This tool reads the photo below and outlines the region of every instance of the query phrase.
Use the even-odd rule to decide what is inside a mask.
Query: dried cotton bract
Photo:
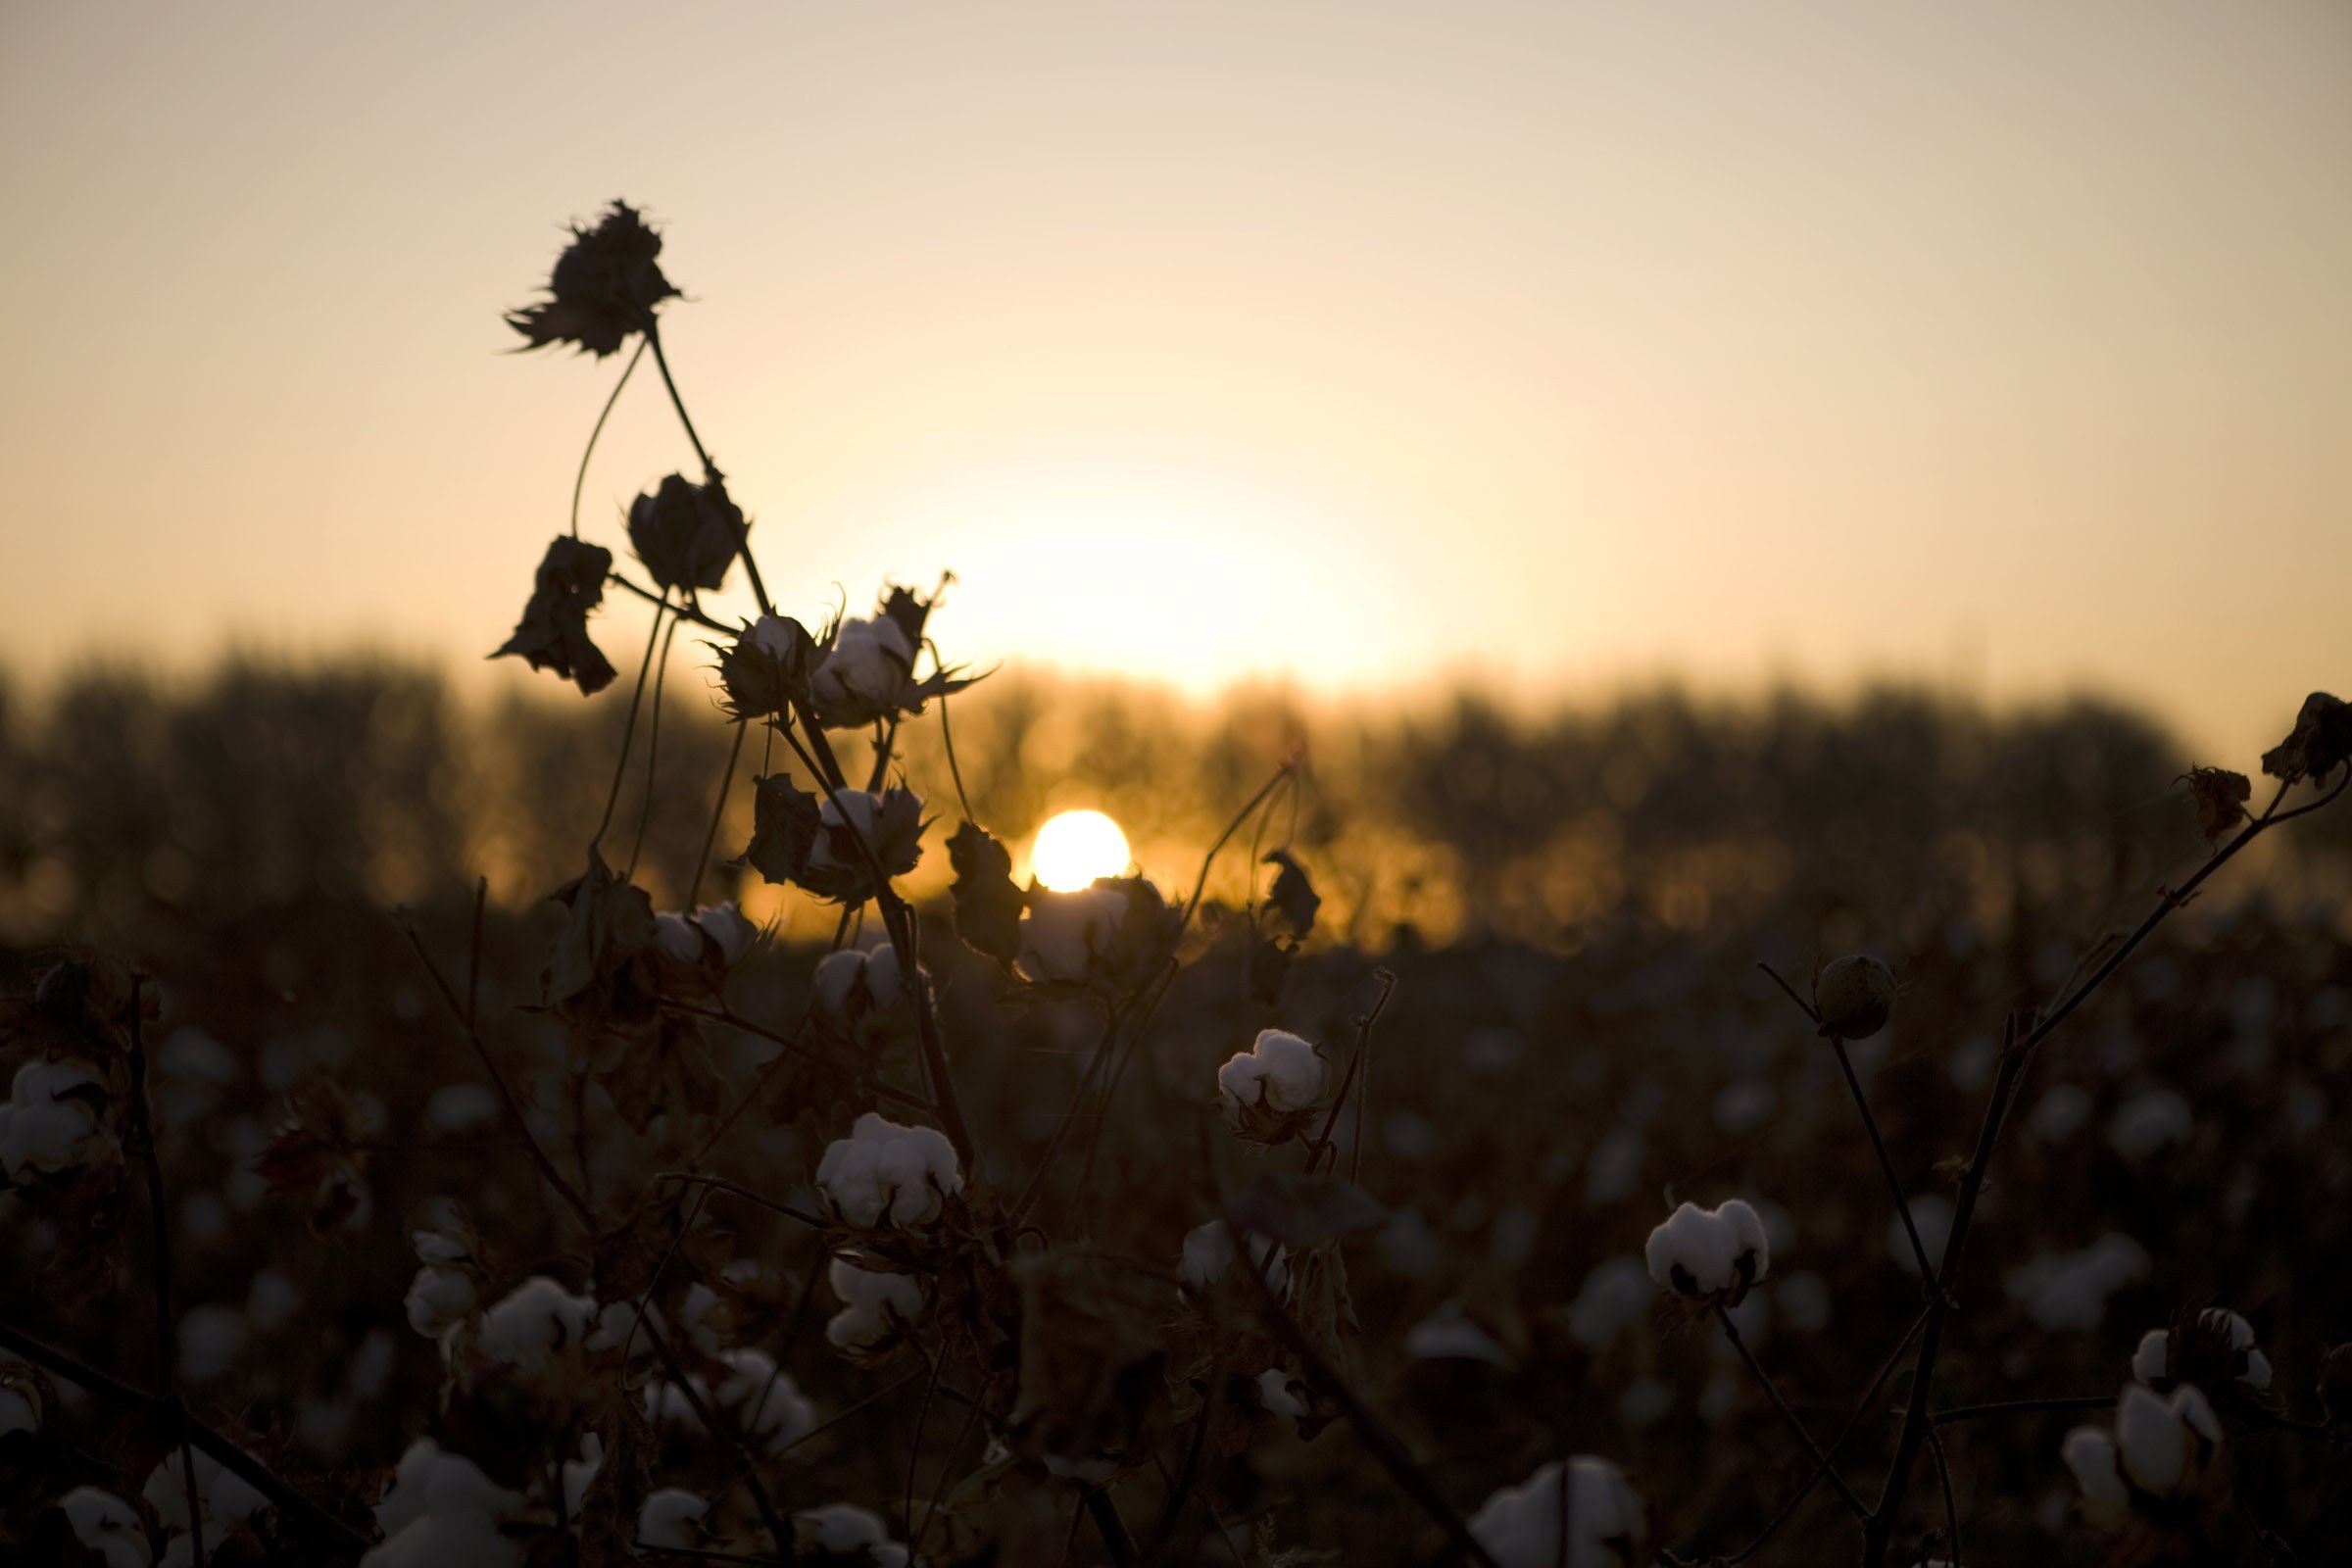
[[[1732,1200],[1711,1211],[1687,1201],[1649,1234],[1643,1254],[1654,1283],[1685,1298],[1711,1300],[1722,1297],[1737,1305],[1749,1288],[1769,1275],[1770,1247],[1760,1215],[1745,1200]]]
[[[1580,1454],[1568,1460],[1564,1485],[1561,1463],[1545,1465],[1520,1485],[1494,1493],[1469,1521],[1470,1532],[1502,1568],[1626,1568],[1641,1560],[1640,1545],[1645,1533],[1642,1505],[1617,1466],[1602,1458]]]
[[[849,1138],[831,1143],[819,1162],[815,1180],[835,1215],[852,1228],[870,1230],[887,1226],[910,1230],[928,1227],[943,1214],[946,1199],[962,1191],[963,1179],[952,1145],[937,1129],[901,1126],[872,1111],[858,1117]]]
[[[1326,1067],[1318,1048],[1298,1035],[1270,1028],[1259,1033],[1250,1052],[1235,1054],[1217,1070],[1218,1090],[1227,1120],[1245,1139],[1271,1144],[1282,1143],[1298,1132],[1323,1093]]]
[[[2167,1399],[2136,1383],[2126,1390],[2118,1404],[2113,1430],[2092,1426],[2077,1427],[2066,1436],[2061,1451],[2080,1488],[2082,1516],[2094,1527],[2111,1533],[2123,1530],[2135,1506],[2170,1503],[2206,1493],[2217,1479],[2223,1433],[2207,1398],[2197,1388],[2182,1386]]]

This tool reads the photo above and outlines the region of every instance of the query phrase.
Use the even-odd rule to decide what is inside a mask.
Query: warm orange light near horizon
[[[1032,844],[1031,858],[1035,879],[1052,892],[1068,892],[1085,888],[1099,878],[1119,875],[1128,868],[1132,855],[1125,834],[1114,820],[1097,809],[1064,810],[1047,821],[1039,830]]]

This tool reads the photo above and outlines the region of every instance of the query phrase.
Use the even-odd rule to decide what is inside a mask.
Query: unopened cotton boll
[[[799,1542],[805,1549],[852,1559],[861,1553],[874,1568],[906,1568],[909,1555],[906,1546],[891,1542],[883,1519],[869,1511],[845,1502],[798,1512],[793,1517]]]
[[[1731,1200],[1711,1211],[1687,1201],[1651,1232],[1643,1251],[1649,1274],[1657,1285],[1687,1298],[1708,1298],[1728,1293],[1740,1294],[1769,1274],[1770,1249],[1763,1222],[1752,1206],[1740,1200]]]
[[[693,1549],[701,1545],[701,1532],[694,1528],[709,1511],[709,1501],[694,1494],[678,1488],[664,1488],[649,1493],[641,1506],[636,1533],[637,1544],[640,1547]]]
[[[816,1184],[841,1221],[857,1229],[874,1229],[887,1224],[902,1229],[918,1229],[934,1223],[944,1212],[946,1199],[962,1191],[963,1180],[953,1146],[934,1128],[901,1126],[872,1111],[857,1119],[850,1137],[831,1144],[819,1161]]]
[[[837,1348],[857,1355],[867,1352],[890,1341],[919,1318],[923,1302],[921,1284],[909,1275],[863,1269],[837,1256],[828,1267],[828,1283],[845,1306],[827,1322],[827,1340]]]
[[[102,1557],[108,1568],[149,1568],[150,1551],[144,1524],[131,1504],[114,1494],[84,1485],[68,1492],[57,1503],[77,1543]]]
[[[1823,1035],[1856,1041],[1877,1034],[1889,1021],[1898,991],[1893,973],[1881,959],[1865,955],[1850,955],[1832,961],[1822,969],[1814,985],[1814,1005]]]
[[[1501,1568],[1617,1568],[1633,1559],[1645,1531],[1642,1503],[1616,1465],[1596,1456],[1577,1455],[1568,1460],[1564,1487],[1561,1464],[1544,1465],[1520,1485],[1494,1493],[1468,1522],[1472,1534]]]
[[[1261,1030],[1249,1052],[1235,1054],[1218,1069],[1217,1083],[1225,1114],[1234,1127],[1250,1133],[1264,1132],[1312,1107],[1323,1092],[1326,1067],[1314,1044],[1285,1030]]]

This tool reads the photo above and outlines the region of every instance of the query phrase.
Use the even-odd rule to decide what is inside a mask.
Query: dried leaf
[[[1019,922],[1025,899],[1011,877],[1011,855],[1000,842],[971,821],[962,822],[948,841],[947,848],[955,877],[952,891],[958,936],[976,952],[1009,963],[1018,956],[1020,944]]]
[[[2245,803],[2250,799],[2251,783],[2245,775],[2231,770],[2207,767],[2193,767],[2183,777],[2190,787],[2201,830],[2209,841],[2217,840],[2245,818]]]
[[[2322,778],[2352,756],[2352,707],[2328,693],[2316,692],[2306,697],[2291,734],[2278,746],[2266,753],[2262,760],[2263,772],[2291,784],[2305,777]]]
[[[1266,902],[1288,921],[1293,935],[1302,939],[1311,932],[1321,901],[1303,865],[1287,849],[1276,849],[1264,857],[1263,863],[1280,867]]]

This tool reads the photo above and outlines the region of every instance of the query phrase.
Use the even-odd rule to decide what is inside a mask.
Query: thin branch
[[[1292,1316],[1266,1279],[1256,1269],[1240,1270],[1250,1280],[1265,1322],[1296,1355],[1309,1384],[1332,1399],[1381,1465],[1407,1494],[1444,1531],[1454,1550],[1484,1568],[1500,1567],[1388,1423],[1348,1384]],[[1247,1238],[1252,1234],[1228,1207],[1225,1218],[1241,1255],[1247,1257]]]
[[[606,581],[650,604],[662,605],[679,617],[710,630],[733,637],[741,636],[742,627],[730,625],[713,617],[692,605],[681,605],[669,602],[664,595],[646,588],[617,571],[608,571]]]
[[[453,1019],[458,1023],[498,1093],[508,1114],[521,1136],[543,1178],[592,1232],[598,1228],[594,1213],[580,1194],[563,1175],[530,1127],[523,1106],[478,1032],[467,1019],[464,1005],[429,954],[416,925],[405,919],[400,923],[411,945],[434,984]]]
[[[740,759],[748,721],[740,718],[736,722],[728,760],[723,770],[717,796],[683,906],[689,912],[696,908],[701,884],[720,826]]]
[[[1947,1454],[1942,1439],[1931,1425],[1928,1440],[1937,1474],[1945,1509],[1949,1568],[1962,1568],[1962,1546],[1956,1500]]]
[[[633,882],[653,810],[656,789],[665,678],[679,618],[672,617],[662,640],[660,655],[655,666],[644,790],[641,800],[639,816],[623,880]],[[693,906],[690,903],[685,911],[691,914]]]
[[[1093,1520],[1116,1568],[1134,1568],[1140,1560],[1135,1543],[1109,1495],[1109,1489],[1105,1486],[1089,1489],[1084,1495],[1086,1510]]]
[[[599,438],[621,393],[645,352],[646,341],[641,339],[598,416],[582,454],[576,474],[569,514],[569,534],[575,540],[578,536],[578,515],[586,472]]]
[[[1822,1473],[1858,1519],[1868,1519],[1869,1512],[1832,1464],[1830,1458],[1795,1412],[1788,1404],[1740,1335],[1727,1309],[1718,1303],[1715,1314],[1725,1336],[1784,1420],[1800,1438],[1813,1456]]]
[[[832,1228],[827,1222],[790,1204],[771,1200],[749,1188],[720,1177],[688,1171],[670,1171],[658,1174],[655,1179],[657,1184],[676,1182],[716,1190],[743,1199],[768,1210],[821,1232]]]
[[[625,719],[623,737],[607,802],[589,846],[592,856],[610,827],[620,796],[648,676],[653,666],[655,652],[660,643],[667,612],[671,609],[665,592],[658,601],[648,642],[635,682]]]
[[[1381,988],[1370,1010],[1356,1018],[1357,1033],[1353,1052],[1333,1102],[1327,1113],[1319,1136],[1309,1147],[1308,1174],[1312,1174],[1324,1153],[1330,1152],[1336,1124],[1360,1068],[1367,1061],[1374,1028],[1396,987],[1397,977],[1394,972],[1384,967],[1374,970],[1374,978]]]

